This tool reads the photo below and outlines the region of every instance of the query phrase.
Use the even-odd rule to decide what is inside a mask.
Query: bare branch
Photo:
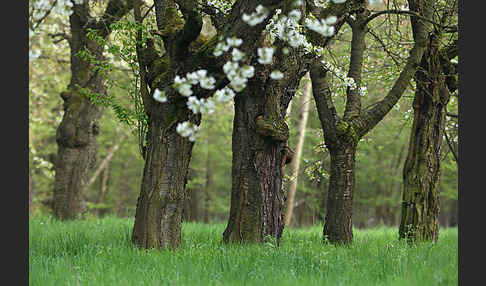
[[[369,22],[378,17],[382,15],[389,14],[405,15],[409,15],[428,22],[433,24],[439,27],[447,29],[452,29],[456,28],[457,30],[457,26],[444,26],[426,17],[424,17],[416,12],[407,10],[396,10],[392,9],[394,10],[386,10],[380,11],[368,17],[367,19],[363,24],[363,26],[366,26]]]

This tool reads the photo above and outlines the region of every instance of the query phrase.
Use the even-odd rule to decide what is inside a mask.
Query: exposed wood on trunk
[[[301,108],[299,111],[299,118],[296,137],[297,139],[295,149],[295,155],[290,165],[291,170],[290,173],[290,184],[289,188],[287,201],[286,205],[285,224],[289,225],[291,221],[294,205],[294,201],[297,185],[301,158],[305,137],[308,115],[310,99],[311,99],[312,88],[310,80],[308,73],[304,79],[306,80],[301,99]]]
[[[86,191],[95,181],[103,172],[106,169],[116,153],[129,134],[129,132],[124,132],[119,139],[119,141],[108,150],[108,154],[106,156],[101,162],[84,187],[84,191]]]

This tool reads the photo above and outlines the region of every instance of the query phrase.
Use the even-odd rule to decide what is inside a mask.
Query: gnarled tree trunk
[[[409,144],[408,154],[403,171],[403,192],[401,220],[399,230],[400,238],[406,238],[410,241],[436,241],[439,233],[439,192],[442,142],[446,118],[446,107],[450,97],[450,93],[445,81],[445,77],[442,67],[439,48],[440,38],[433,34],[429,39],[429,43],[419,68],[415,75],[416,88],[413,106],[414,110],[414,119]]]
[[[269,78],[270,71],[261,74],[239,95],[235,97],[235,111],[232,142],[233,157],[232,172],[232,189],[230,215],[223,236],[224,242],[263,242],[267,236],[273,237],[279,243],[284,227],[284,211],[286,196],[283,182],[285,165],[291,161],[293,153],[287,144],[289,133],[288,127],[284,120],[287,108],[291,98],[297,89],[300,79],[305,73],[304,66],[297,56],[287,56],[277,68],[286,71],[284,80],[276,81]]]
[[[99,62],[103,61],[103,47],[93,40],[86,38],[89,29],[96,32],[101,38],[106,39],[111,32],[110,24],[120,19],[131,9],[131,2],[110,0],[102,17],[97,22],[90,14],[89,1],[84,1],[80,4],[73,3],[73,13],[70,17],[70,25],[71,35],[68,39],[70,45],[71,65],[71,79],[67,91],[60,93],[64,103],[64,115],[55,135],[58,146],[58,153],[55,166],[56,170],[53,199],[53,209],[55,217],[63,220],[68,219],[75,219],[84,209],[83,191],[89,168],[94,165],[97,145],[97,139],[100,127],[98,121],[102,114],[103,108],[90,102],[88,95],[93,94],[106,95],[106,88],[103,75],[98,66]],[[87,61],[77,53],[88,51],[96,61]]]

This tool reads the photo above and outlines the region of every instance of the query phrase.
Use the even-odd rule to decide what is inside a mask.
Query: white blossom
[[[270,77],[273,79],[278,80],[283,78],[284,76],[284,75],[281,71],[277,70],[275,70],[271,72]]]
[[[254,76],[254,67],[250,65],[244,65],[240,70],[241,75],[246,78],[250,78]]]
[[[275,49],[272,47],[265,47],[263,48],[258,48],[257,51],[258,57],[258,62],[261,64],[271,64],[272,62],[273,54]]]
[[[366,86],[362,86],[361,88],[360,86],[359,92],[361,96],[365,96],[367,92],[367,88]]]
[[[232,53],[232,60],[235,61],[239,61],[243,59],[245,55],[245,53],[241,52],[239,49],[235,48],[233,48]]]
[[[356,89],[357,87],[357,86],[353,78],[349,77],[346,77],[344,80],[344,84],[350,88],[352,90]]]
[[[321,19],[321,20],[306,18],[305,23],[307,28],[308,28],[326,37],[329,37],[333,35],[335,30],[334,26],[332,26],[328,25],[327,20],[328,19]],[[331,21],[335,19],[331,19],[330,23]]]
[[[204,99],[206,98],[198,99],[198,98],[194,96],[190,96],[186,104],[191,111],[196,114],[198,113],[205,114],[210,114],[214,112],[215,102],[211,99]]]
[[[215,85],[216,81],[213,77],[203,77],[205,78],[201,78],[199,81],[201,88],[208,89],[213,89],[215,88],[214,83]]]
[[[230,84],[233,89],[238,92],[242,91],[246,86],[247,80],[248,79],[240,74],[236,74],[238,75],[232,77]]]
[[[301,17],[301,12],[299,10],[295,9],[291,11],[290,11],[288,15],[289,18],[295,21],[299,21]]]
[[[229,101],[234,98],[235,94],[233,90],[230,88],[226,87],[224,88],[215,92],[215,97],[216,101],[221,102],[225,102]]]
[[[188,82],[192,85],[196,85],[199,81],[199,74],[198,76],[197,72],[193,72],[191,73],[187,73],[186,76]]]
[[[188,96],[192,95],[193,93],[191,89],[191,85],[189,84],[181,84],[178,88],[178,92],[182,95],[187,97]]]
[[[337,4],[340,4],[346,2],[346,0],[333,0],[331,1]]]
[[[254,26],[264,21],[264,19],[268,16],[269,12],[268,9],[261,5],[256,6],[256,12],[253,13],[249,15],[245,13],[242,16],[243,21],[247,23],[248,25],[253,26]]]
[[[223,53],[228,51],[230,47],[230,45],[227,45],[223,42],[218,42],[215,47],[214,52],[213,50],[213,55],[217,57],[223,54]]]
[[[223,65],[223,69],[224,73],[228,76],[228,75],[232,75],[236,74],[238,67],[239,69],[239,64],[236,62],[228,61]]]
[[[179,135],[183,137],[189,137],[188,139],[192,142],[194,142],[196,138],[197,132],[199,129],[199,127],[187,121],[183,122],[181,122],[177,124],[176,130]]]
[[[331,16],[327,17],[325,21],[326,21],[326,24],[331,25],[335,24],[337,21],[337,17],[335,16]]]
[[[244,40],[234,37],[230,38],[225,39],[228,46],[228,50],[231,47],[237,47],[241,45],[243,41]]]
[[[197,97],[193,96],[189,96],[187,101],[186,104],[189,109],[194,113],[199,113],[200,111],[200,103]]]
[[[381,0],[368,0],[369,5],[373,8],[377,8],[381,5],[383,1]]]
[[[164,103],[165,102],[168,100],[166,95],[165,92],[161,91],[157,88],[154,92],[153,97],[156,101]]]

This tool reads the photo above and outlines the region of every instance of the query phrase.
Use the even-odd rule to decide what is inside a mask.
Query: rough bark
[[[309,67],[304,58],[292,53],[288,55],[276,54],[276,63],[272,68],[284,72],[284,78],[279,81],[273,81],[268,78],[270,70],[259,71],[255,78],[250,81],[246,89],[235,98],[235,113],[233,129],[233,144],[232,189],[230,213],[227,226],[223,234],[223,242],[263,242],[269,235],[279,244],[284,226],[284,205],[286,198],[283,181],[284,169],[286,163],[290,162],[289,157],[294,155],[287,144],[288,136],[288,128],[284,120],[288,105],[298,86],[299,81]],[[344,22],[343,16],[356,6],[354,2],[349,5],[337,5],[331,4],[328,9],[316,12],[322,16],[332,13],[340,18],[335,26],[337,31]],[[327,37],[324,42],[312,37],[313,42],[325,47],[329,42]],[[248,43],[262,42],[259,34]]]
[[[439,46],[440,38],[433,34],[429,39],[429,43],[419,68],[415,75],[416,88],[413,106],[414,112],[414,118],[407,156],[403,171],[403,184],[402,211],[399,232],[400,238],[405,238],[410,241],[418,242],[425,241],[436,241],[439,234],[439,191],[443,133],[446,120],[446,107],[449,100],[450,94],[445,81],[445,76],[441,67]]]
[[[292,217],[294,205],[294,200],[297,186],[302,150],[305,138],[305,134],[307,123],[309,104],[311,98],[312,88],[308,74],[305,78],[306,82],[304,88],[301,99],[301,108],[299,111],[299,120],[297,128],[297,132],[296,136],[297,140],[295,148],[295,154],[293,159],[290,165],[291,170],[290,175],[290,184],[289,188],[287,201],[286,206],[285,221],[285,225],[289,225]],[[290,109],[290,103],[289,106]]]
[[[135,220],[132,235],[132,242],[136,245],[143,248],[159,248],[163,249],[179,247],[181,242],[181,228],[182,212],[185,195],[185,186],[187,174],[193,143],[186,138],[178,135],[175,129],[177,125],[166,122],[171,119],[162,117],[150,120],[149,132],[147,136],[147,149],[145,157],[145,164],[140,195],[138,199]],[[159,110],[158,114],[165,114]]]
[[[104,108],[94,104],[89,100],[88,95],[94,93],[102,95],[106,95],[106,87],[102,73],[98,69],[96,63],[92,61],[87,61],[78,55],[78,52],[89,51],[97,61],[103,61],[103,47],[96,42],[87,38],[88,29],[96,30],[102,38],[106,39],[110,32],[109,25],[124,16],[132,6],[123,1],[109,1],[104,14],[99,21],[95,21],[90,14],[88,0],[80,4],[73,4],[73,13],[70,17],[70,25],[71,35],[69,39],[71,64],[71,79],[66,91],[61,93],[64,104],[64,114],[61,122],[57,129],[56,138],[58,146],[57,160],[55,165],[56,171],[53,198],[53,210],[55,217],[62,220],[69,219],[75,219],[84,209],[83,191],[89,169],[94,165],[97,145],[97,139],[100,127],[98,121],[102,114]]]
[[[331,157],[331,170],[328,195],[327,210],[323,232],[324,239],[334,244],[350,244],[353,238],[352,227],[352,210],[355,176],[355,156],[357,145],[360,139],[384,117],[403,94],[415,72],[425,50],[428,22],[423,20],[411,20],[417,24],[413,27],[415,41],[406,64],[392,88],[384,98],[372,108],[364,112],[361,111],[361,104],[358,92],[360,85],[365,44],[366,25],[371,17],[368,10],[361,10],[356,14],[356,18],[348,21],[352,29],[351,56],[348,75],[353,78],[357,88],[353,90],[348,88],[346,92],[346,105],[343,119],[338,115],[332,101],[331,93],[327,80],[327,72],[318,61],[314,62],[310,71],[313,87],[313,94],[315,99],[322,128],[325,135],[324,141]],[[431,5],[423,1],[411,1],[410,9],[420,12],[421,17],[429,18],[432,10]]]
[[[255,119],[260,116],[258,111],[263,109],[265,104],[264,97],[250,92],[250,88],[248,86],[246,91],[235,98],[235,110],[232,148],[233,152],[232,171],[232,190],[230,214],[226,230],[224,231],[223,238],[225,242],[262,242],[267,234],[279,238],[283,230],[283,217],[282,213],[284,200],[284,195],[282,182],[283,178],[282,167],[274,168],[274,166],[281,166],[286,162],[282,150],[285,150],[285,142],[279,141],[257,134]]]
[[[202,27],[202,20],[195,8],[193,1],[176,1],[186,21],[183,26],[179,25],[180,21],[174,9],[173,1],[156,1],[156,15],[159,28],[168,28],[162,31],[166,52],[162,55],[155,49],[153,39],[148,39],[144,48],[141,42],[142,36],[140,31],[137,37],[137,56],[140,67],[141,86],[140,91],[148,121],[148,131],[146,135],[144,157],[145,163],[141,189],[137,203],[135,219],[132,234],[132,243],[142,248],[174,249],[180,246],[181,236],[182,211],[186,197],[185,187],[193,144],[187,137],[181,137],[176,130],[177,123],[188,121],[199,127],[201,116],[192,114],[186,105],[186,99],[170,88],[177,71],[182,75],[194,71],[196,63],[190,50],[189,44],[196,40]],[[160,103],[153,99],[153,94],[156,88],[167,91],[168,102]],[[134,14],[136,22],[141,24],[140,0],[134,2]],[[160,19],[161,14],[165,15],[167,19]]]

